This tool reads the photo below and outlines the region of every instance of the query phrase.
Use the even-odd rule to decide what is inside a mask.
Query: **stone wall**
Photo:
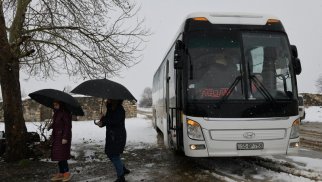
[[[301,93],[302,96],[303,94],[304,101],[304,105],[305,107],[310,106],[322,106],[322,95],[320,94],[315,94],[305,93]]]
[[[103,113],[107,112],[105,107],[103,102],[102,104],[102,99],[91,97],[75,97],[83,108],[85,115],[83,116],[75,116],[74,115],[73,120],[83,121],[81,120],[89,120],[100,119],[101,113],[101,109]],[[43,121],[47,119],[51,119],[52,115],[52,109],[51,109],[40,104],[31,99],[22,100],[24,117],[26,122],[35,121]],[[137,112],[137,108],[136,103],[128,101],[124,101],[123,106],[126,112],[126,118],[136,117]],[[0,102],[0,121],[4,121],[3,115],[2,102]]]
[[[101,113],[101,112],[105,114],[106,110],[105,104],[103,102],[102,104],[102,99],[98,98],[90,97],[78,97],[76,98],[81,105],[84,111],[85,115],[86,116],[78,116],[78,120],[85,120],[100,119]],[[137,112],[137,108],[135,103],[128,101],[124,101],[123,104],[123,106],[126,112],[126,118],[129,118],[136,117]]]

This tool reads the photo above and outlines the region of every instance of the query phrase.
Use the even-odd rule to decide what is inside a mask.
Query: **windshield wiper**
[[[255,75],[250,75],[250,79],[254,82],[255,86],[266,99],[272,102],[275,102],[275,100],[268,90],[267,89],[258,79]]]
[[[234,81],[230,86],[224,96],[221,98],[216,106],[217,107],[219,108],[228,98],[231,94],[236,85],[238,84],[242,77],[241,76],[237,76]]]

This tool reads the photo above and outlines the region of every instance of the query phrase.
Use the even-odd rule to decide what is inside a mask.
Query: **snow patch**
[[[322,107],[318,106],[311,106],[306,108],[305,109],[306,116],[305,119],[302,121],[309,122],[322,122]]]
[[[137,110],[139,111],[148,112],[152,112],[152,108],[146,108],[138,107]]]
[[[266,173],[264,174],[262,174],[265,179],[271,179],[268,181],[284,181],[301,182],[315,182],[312,180],[307,178],[295,176],[291,174],[283,173],[284,172],[277,173],[274,171],[269,170],[264,172]]]
[[[306,165],[305,169],[309,170],[310,169],[314,169],[316,171],[320,171],[322,174],[322,159],[317,159],[305,157],[295,156],[288,156],[286,157],[296,162],[302,163]]]

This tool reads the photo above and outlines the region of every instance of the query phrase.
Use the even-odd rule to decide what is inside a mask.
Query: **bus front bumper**
[[[208,130],[203,129],[204,136],[206,141],[199,141],[188,139],[187,145],[184,146],[185,154],[192,157],[217,157],[240,156],[251,156],[274,155],[279,155],[294,154],[298,152],[299,148],[299,138],[289,139],[286,137],[278,139],[264,140],[259,141],[253,140],[252,141],[246,140],[217,140],[213,138]],[[257,144],[262,143],[259,145],[264,145],[259,149],[241,149],[238,147],[248,145]]]

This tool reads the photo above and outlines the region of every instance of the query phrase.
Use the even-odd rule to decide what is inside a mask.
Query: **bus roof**
[[[195,12],[197,13],[192,13],[188,15],[186,19],[201,17],[203,17],[207,19],[210,23],[215,24],[230,24],[249,25],[265,25],[269,19],[273,19],[277,20],[279,19],[275,17],[270,15],[257,14],[243,13],[219,13],[201,12]]]

